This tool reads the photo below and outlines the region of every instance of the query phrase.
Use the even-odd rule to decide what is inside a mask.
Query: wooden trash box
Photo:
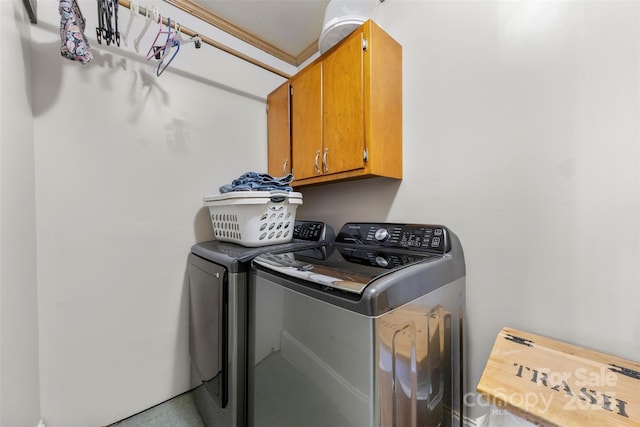
[[[510,328],[504,328],[498,335],[482,376],[476,390],[491,404],[541,426],[577,426],[582,427],[629,426],[640,427],[640,363],[601,353]]]

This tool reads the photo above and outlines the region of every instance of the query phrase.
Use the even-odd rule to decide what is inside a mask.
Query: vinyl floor
[[[301,372],[283,358],[278,351],[263,360],[257,367],[255,373],[256,387],[264,391],[256,400],[254,423],[256,427],[347,427],[352,425],[333,405],[330,398]],[[209,419],[211,424],[213,418],[206,413],[200,414],[195,402],[198,396],[202,397],[203,389],[198,388],[114,424],[107,427],[228,427],[223,425],[207,426],[204,420]],[[216,421],[226,425],[226,420]],[[281,403],[286,401],[286,406]]]
[[[191,393],[185,393],[170,400],[160,404],[145,411],[113,424],[107,427],[206,427],[193,400]]]

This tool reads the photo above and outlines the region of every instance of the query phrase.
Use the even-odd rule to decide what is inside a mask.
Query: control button
[[[434,247],[438,247],[440,244],[440,239],[439,237],[435,237],[432,239],[431,246]]]
[[[381,228],[375,231],[375,239],[379,241],[384,241],[388,239],[390,235],[389,234],[388,230],[384,229],[385,228]]]
[[[443,232],[443,230],[439,228],[438,228],[434,230],[434,235],[437,236],[442,236]]]
[[[382,255],[378,255],[375,257],[375,261],[378,266],[383,267],[387,267],[389,264],[389,260],[383,256]]]

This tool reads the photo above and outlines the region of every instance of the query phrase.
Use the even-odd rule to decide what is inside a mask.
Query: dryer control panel
[[[448,232],[446,227],[439,225],[417,224],[379,223],[347,223],[341,229],[336,239],[336,243],[371,246],[382,248],[404,249],[414,251],[444,253],[448,252],[450,248],[448,238]]]
[[[332,227],[322,222],[314,221],[300,221],[296,220],[294,226],[293,237],[294,239],[318,242],[332,242],[335,237],[335,234]]]

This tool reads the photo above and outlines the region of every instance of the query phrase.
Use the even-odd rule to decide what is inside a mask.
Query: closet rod
[[[202,42],[221,50],[243,60],[280,76],[288,79],[292,76],[282,72],[277,69],[250,57],[229,47],[217,42],[210,38],[206,37],[199,33],[197,33],[181,25],[180,26],[180,32],[190,37],[197,35],[201,38]],[[119,5],[123,6],[130,9],[130,0],[119,0]],[[139,14],[146,16],[146,9],[140,5],[139,10]],[[165,25],[168,25],[168,19],[163,17],[161,22]],[[172,27],[175,27],[175,23],[172,21]]]

